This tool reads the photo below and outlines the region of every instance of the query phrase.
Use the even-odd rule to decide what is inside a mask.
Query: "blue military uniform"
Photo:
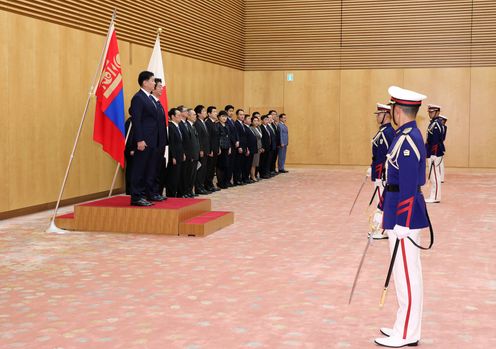
[[[432,118],[427,130],[427,138],[425,146],[426,147],[427,157],[429,160],[429,173],[431,185],[431,189],[429,197],[426,201],[428,203],[440,202],[441,198],[441,183],[442,181],[441,168],[445,151],[444,142],[444,138],[445,128],[442,121],[443,119],[439,116],[433,117]],[[436,113],[440,111],[441,107],[437,105],[430,104],[427,111]]]
[[[386,191],[384,195],[383,213],[383,228],[392,230],[397,225],[412,229],[419,229],[428,227],[426,215],[425,202],[420,187],[425,184],[426,180],[425,170],[426,168],[426,153],[421,133],[415,121],[412,121],[399,128],[396,132],[396,136],[392,143],[387,155],[388,160],[386,164],[387,172]]]
[[[382,125],[372,140],[372,152],[371,175],[371,180],[375,181],[376,179],[383,180],[384,178],[383,174],[385,169],[386,155],[391,144],[395,136],[395,131],[390,122],[386,124]]]
[[[369,170],[371,179],[374,183],[374,192],[373,197],[377,194],[379,205],[382,205],[385,180],[385,168],[386,156],[389,148],[392,143],[395,136],[395,131],[388,119],[386,121],[386,117],[390,112],[391,106],[377,103],[377,111],[374,113],[377,118],[377,122],[381,125],[378,131],[372,139],[372,162]],[[388,237],[380,227],[382,220],[382,213],[380,209],[374,213],[372,224],[370,226],[373,239],[385,239]]]
[[[404,107],[419,107],[426,96],[414,92],[393,86],[388,89],[391,96],[393,121],[406,122],[399,127],[387,154],[386,167],[386,185],[383,206],[383,220],[382,225],[389,237],[389,244],[393,266],[392,270],[398,304],[398,309],[393,327],[389,328],[383,327],[380,331],[385,337],[375,339],[375,343],[381,346],[396,348],[416,345],[420,339],[423,302],[423,292],[422,269],[420,259],[420,250],[416,245],[420,245],[420,233],[421,229],[429,226],[425,203],[420,187],[425,184],[426,176],[426,151],[421,133],[414,119],[414,115],[409,115]]]
[[[436,117],[430,121],[427,132],[427,141],[425,146],[427,153],[427,157],[435,156],[440,157],[444,155],[445,149],[444,145],[445,133],[445,127],[442,122],[442,117]]]

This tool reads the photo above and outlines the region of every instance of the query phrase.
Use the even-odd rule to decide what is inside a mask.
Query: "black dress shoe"
[[[156,194],[147,198],[149,202],[150,201],[154,201],[158,202],[166,200],[165,199],[162,195]]]
[[[227,189],[228,187],[228,185],[218,185],[219,188],[223,189]]]
[[[133,201],[132,199],[131,204],[133,206],[139,206],[146,207],[154,205],[150,202],[142,198],[141,199]]]
[[[279,170],[279,173],[287,173],[290,171],[284,170]]]
[[[268,179],[271,177],[268,175],[263,175],[259,178],[262,179]]]

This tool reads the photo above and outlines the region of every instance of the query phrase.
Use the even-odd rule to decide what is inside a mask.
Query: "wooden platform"
[[[149,207],[130,206],[130,200],[129,196],[122,195],[81,204],[75,206],[74,213],[57,216],[55,222],[58,227],[66,230],[79,231],[159,234],[174,235],[205,236],[233,223],[234,217],[233,212],[219,212],[211,211],[211,201],[207,199],[194,199],[172,198],[162,202],[158,202]]]

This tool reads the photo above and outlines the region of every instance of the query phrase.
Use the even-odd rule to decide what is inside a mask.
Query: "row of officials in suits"
[[[129,110],[130,117],[126,120],[126,134],[129,133],[125,151],[126,163],[126,191],[131,197],[131,205],[140,206],[150,206],[155,201],[162,201],[170,197],[191,198],[200,195],[206,195],[216,191],[234,186],[250,184],[279,174],[288,172],[285,168],[286,153],[288,145],[288,131],[285,114],[278,115],[274,109],[265,115],[255,112],[250,115],[229,105],[219,112],[215,105],[207,108],[198,104],[194,109],[181,106],[165,111],[160,101],[163,88],[161,79],[155,78],[152,72],[144,71],[139,74],[138,81],[140,89],[132,98]]]

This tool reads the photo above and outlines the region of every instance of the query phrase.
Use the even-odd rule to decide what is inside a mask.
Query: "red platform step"
[[[182,222],[179,225],[179,235],[196,236],[206,236],[225,227],[234,223],[234,216],[233,212],[227,212],[209,211],[211,212],[206,212]]]

